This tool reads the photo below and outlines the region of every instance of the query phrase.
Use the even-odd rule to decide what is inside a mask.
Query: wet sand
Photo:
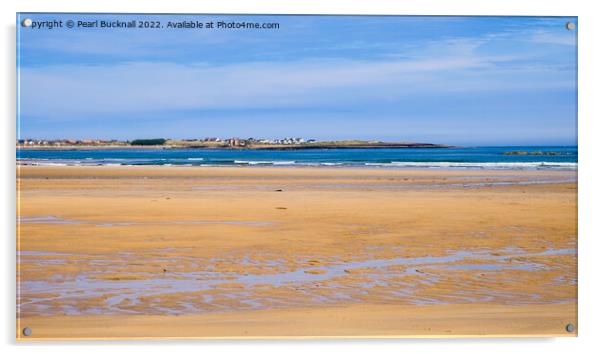
[[[19,166],[18,278],[19,282],[17,331],[28,325],[34,332],[28,339],[59,338],[158,337],[208,337],[371,336],[576,335],[565,330],[567,323],[577,325],[576,304],[577,193],[574,171],[509,171],[235,167],[59,167]]]

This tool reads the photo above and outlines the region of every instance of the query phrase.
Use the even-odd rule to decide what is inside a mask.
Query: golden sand
[[[18,211],[22,221],[18,227],[19,264],[18,269],[19,290],[18,337],[25,325],[34,330],[30,338],[191,337],[252,337],[325,336],[570,335],[565,328],[568,323],[576,325],[576,290],[577,196],[574,172],[550,171],[467,171],[317,168],[191,167],[55,167],[19,166]],[[516,184],[535,180],[555,183]]]

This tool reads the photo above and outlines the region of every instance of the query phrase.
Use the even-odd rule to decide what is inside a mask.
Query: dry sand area
[[[73,166],[18,166],[18,290],[17,337],[24,340],[98,338],[188,338],[468,336],[573,336],[565,328],[570,323],[577,327],[577,194],[576,171],[516,171],[340,168]],[[29,326],[33,334],[24,338],[20,330]]]

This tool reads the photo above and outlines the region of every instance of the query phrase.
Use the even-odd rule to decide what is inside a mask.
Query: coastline
[[[178,149],[187,150],[256,150],[277,151],[282,150],[286,151],[293,150],[340,149],[403,149],[414,148],[427,149],[450,148],[459,148],[459,146],[425,143],[386,143],[364,144],[351,144],[314,143],[310,144],[296,144],[286,145],[264,144],[258,145],[236,146],[221,145],[217,146],[213,145],[172,145],[168,144],[162,145],[106,145],[102,146],[96,145],[80,145],[58,146],[34,145],[30,146],[24,145],[17,145],[15,149],[30,150],[57,150],[61,151],[80,150],[104,150],[127,149],[166,150],[176,150]]]

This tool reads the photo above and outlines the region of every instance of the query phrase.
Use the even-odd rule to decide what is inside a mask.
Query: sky
[[[577,145],[577,93],[576,70],[577,30],[566,30],[566,23],[578,19],[566,17],[471,17],[167,15],[22,14],[17,15],[18,111],[17,137],[39,139],[103,139],[237,137],[273,138],[300,137],[322,140],[356,139],[434,143],[471,146],[512,145]],[[70,28],[36,29],[19,26],[23,19],[64,21],[129,20],[159,21],[165,28]],[[168,21],[279,23],[279,29],[167,29]]]

